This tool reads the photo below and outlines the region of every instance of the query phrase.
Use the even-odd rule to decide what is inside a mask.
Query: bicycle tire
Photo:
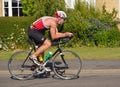
[[[20,51],[15,53],[10,57],[10,58],[8,62],[8,69],[12,77],[12,78],[20,80],[26,80],[32,78],[33,76],[34,75],[32,70],[31,69],[33,63],[32,62],[29,58],[27,59],[23,66],[22,65],[25,60],[27,57],[29,53],[30,52],[24,51]]]
[[[59,53],[54,57],[53,62],[53,70],[56,76],[62,79],[66,79],[66,80],[78,78],[79,76],[79,74],[81,70],[82,66],[82,62],[79,56],[75,53],[71,51],[67,50],[65,51],[64,51],[61,53]],[[64,59],[67,65],[67,67],[65,64],[62,59],[62,55]]]

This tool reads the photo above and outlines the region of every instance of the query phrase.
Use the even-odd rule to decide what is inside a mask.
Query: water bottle
[[[39,62],[42,63],[43,63],[43,58],[41,54],[40,54],[38,58]]]
[[[48,52],[46,56],[44,58],[44,62],[45,62],[52,56],[52,52]]]

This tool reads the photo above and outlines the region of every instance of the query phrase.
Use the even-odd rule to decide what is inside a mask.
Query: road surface
[[[97,60],[99,61],[95,60],[83,60],[82,63],[83,61],[83,66],[82,70],[80,74],[80,78],[72,80],[63,80],[56,78],[52,78],[51,76],[47,78],[40,78],[40,77],[30,80],[21,81],[17,80],[14,80],[10,78],[10,75],[7,69],[7,61],[0,61],[0,87],[120,87],[120,60]]]

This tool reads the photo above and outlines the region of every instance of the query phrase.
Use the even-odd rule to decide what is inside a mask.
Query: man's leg
[[[51,46],[51,43],[47,38],[44,42],[38,49],[32,56],[32,58],[37,58],[38,55],[42,53],[48,48]]]
[[[38,49],[32,56],[32,58],[33,62],[39,66],[40,64],[37,60],[37,56],[39,56],[39,55],[44,53],[45,50],[51,46],[51,43],[47,38],[44,42]],[[49,72],[52,71],[50,69],[46,67],[45,70]]]

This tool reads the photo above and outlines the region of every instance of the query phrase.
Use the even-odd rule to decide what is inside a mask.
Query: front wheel
[[[61,52],[63,53],[59,53],[54,57],[53,62],[53,70],[54,72],[59,78],[64,79],[72,79],[80,77],[79,76],[79,74],[81,70],[82,66],[82,62],[79,56],[75,53],[71,51],[66,50],[66,51]]]

